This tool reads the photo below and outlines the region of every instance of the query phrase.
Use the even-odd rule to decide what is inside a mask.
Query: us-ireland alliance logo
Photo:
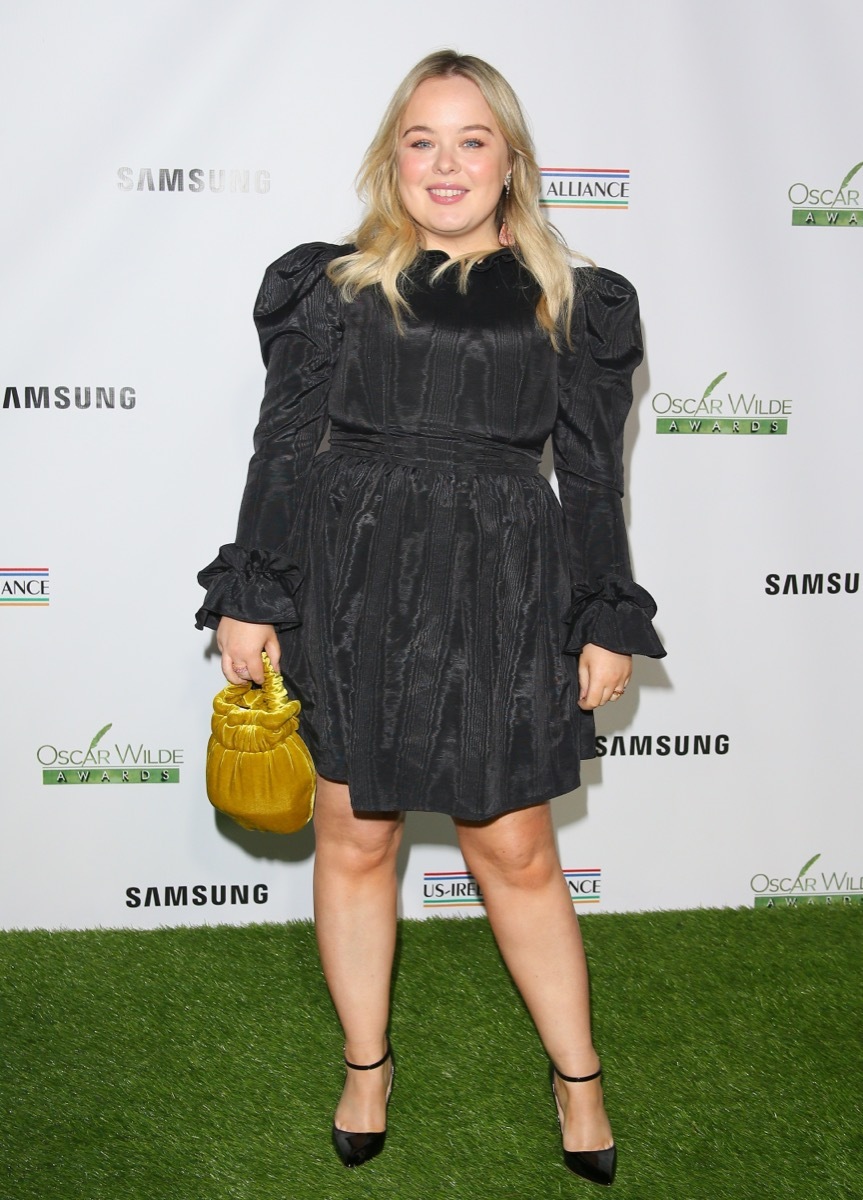
[[[722,434],[736,436],[767,435],[787,435],[792,406],[791,398],[760,395],[756,392],[729,388],[725,382],[729,372],[723,371],[707,385],[702,394],[678,395],[663,391],[652,396],[651,405],[657,418],[656,434]]]
[[[544,208],[567,209],[579,209],[628,210],[630,202],[630,170],[626,168],[598,168],[556,167],[541,169],[541,184],[540,205]]]
[[[47,608],[50,602],[49,585],[49,569],[45,567],[0,567],[0,609],[12,607],[36,607]]]
[[[837,188],[814,186],[806,182],[794,182],[788,190],[788,199],[792,205],[791,222],[793,226],[846,228],[863,226],[863,205],[861,201],[861,188],[857,178],[863,167],[863,160],[848,171]]]
[[[427,909],[479,908],[483,906],[483,899],[479,884],[468,871],[425,871],[423,877],[423,907]],[[601,898],[601,869],[597,867],[562,869],[573,906],[599,905]]]

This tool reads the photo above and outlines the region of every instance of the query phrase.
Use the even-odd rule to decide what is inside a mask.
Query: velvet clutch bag
[[[208,798],[214,807],[248,829],[267,832],[288,833],[301,829],[313,815],[316,786],[316,773],[311,754],[298,732],[300,700],[289,700],[281,676],[273,670],[267,655],[263,654],[264,682],[261,688],[250,685],[229,685],[216,695],[206,759],[206,782]]]

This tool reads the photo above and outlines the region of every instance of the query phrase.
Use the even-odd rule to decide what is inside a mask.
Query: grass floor
[[[552,1198],[601,1194],[564,1170],[542,1048],[503,968],[485,920],[472,918],[402,923],[391,1033],[398,1061],[385,1154],[357,1171],[345,1171],[329,1143],[330,1118],[342,1083],[341,1041],[318,966],[312,929],[307,923],[131,932],[1,933],[0,1197],[4,1200],[381,1200]],[[612,915],[593,914],[581,921],[592,970],[596,1040],[605,1064],[606,1097],[619,1149],[617,1200],[858,1200],[863,1194],[863,1114],[861,1110],[861,910],[813,908]]]

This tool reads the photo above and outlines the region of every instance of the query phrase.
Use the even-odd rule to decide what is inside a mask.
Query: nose
[[[450,174],[455,172],[459,169],[455,152],[446,146],[440,145],[435,157],[434,168],[435,172],[442,174]]]

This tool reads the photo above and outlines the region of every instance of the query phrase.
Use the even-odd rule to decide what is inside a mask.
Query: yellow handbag
[[[310,752],[298,733],[300,701],[288,699],[281,676],[272,669],[268,656],[263,653],[264,682],[261,688],[244,685],[229,685],[216,695],[206,762],[206,782],[208,798],[215,808],[231,817],[245,828],[258,831],[288,833],[301,829],[313,815],[316,786],[316,771]]]

